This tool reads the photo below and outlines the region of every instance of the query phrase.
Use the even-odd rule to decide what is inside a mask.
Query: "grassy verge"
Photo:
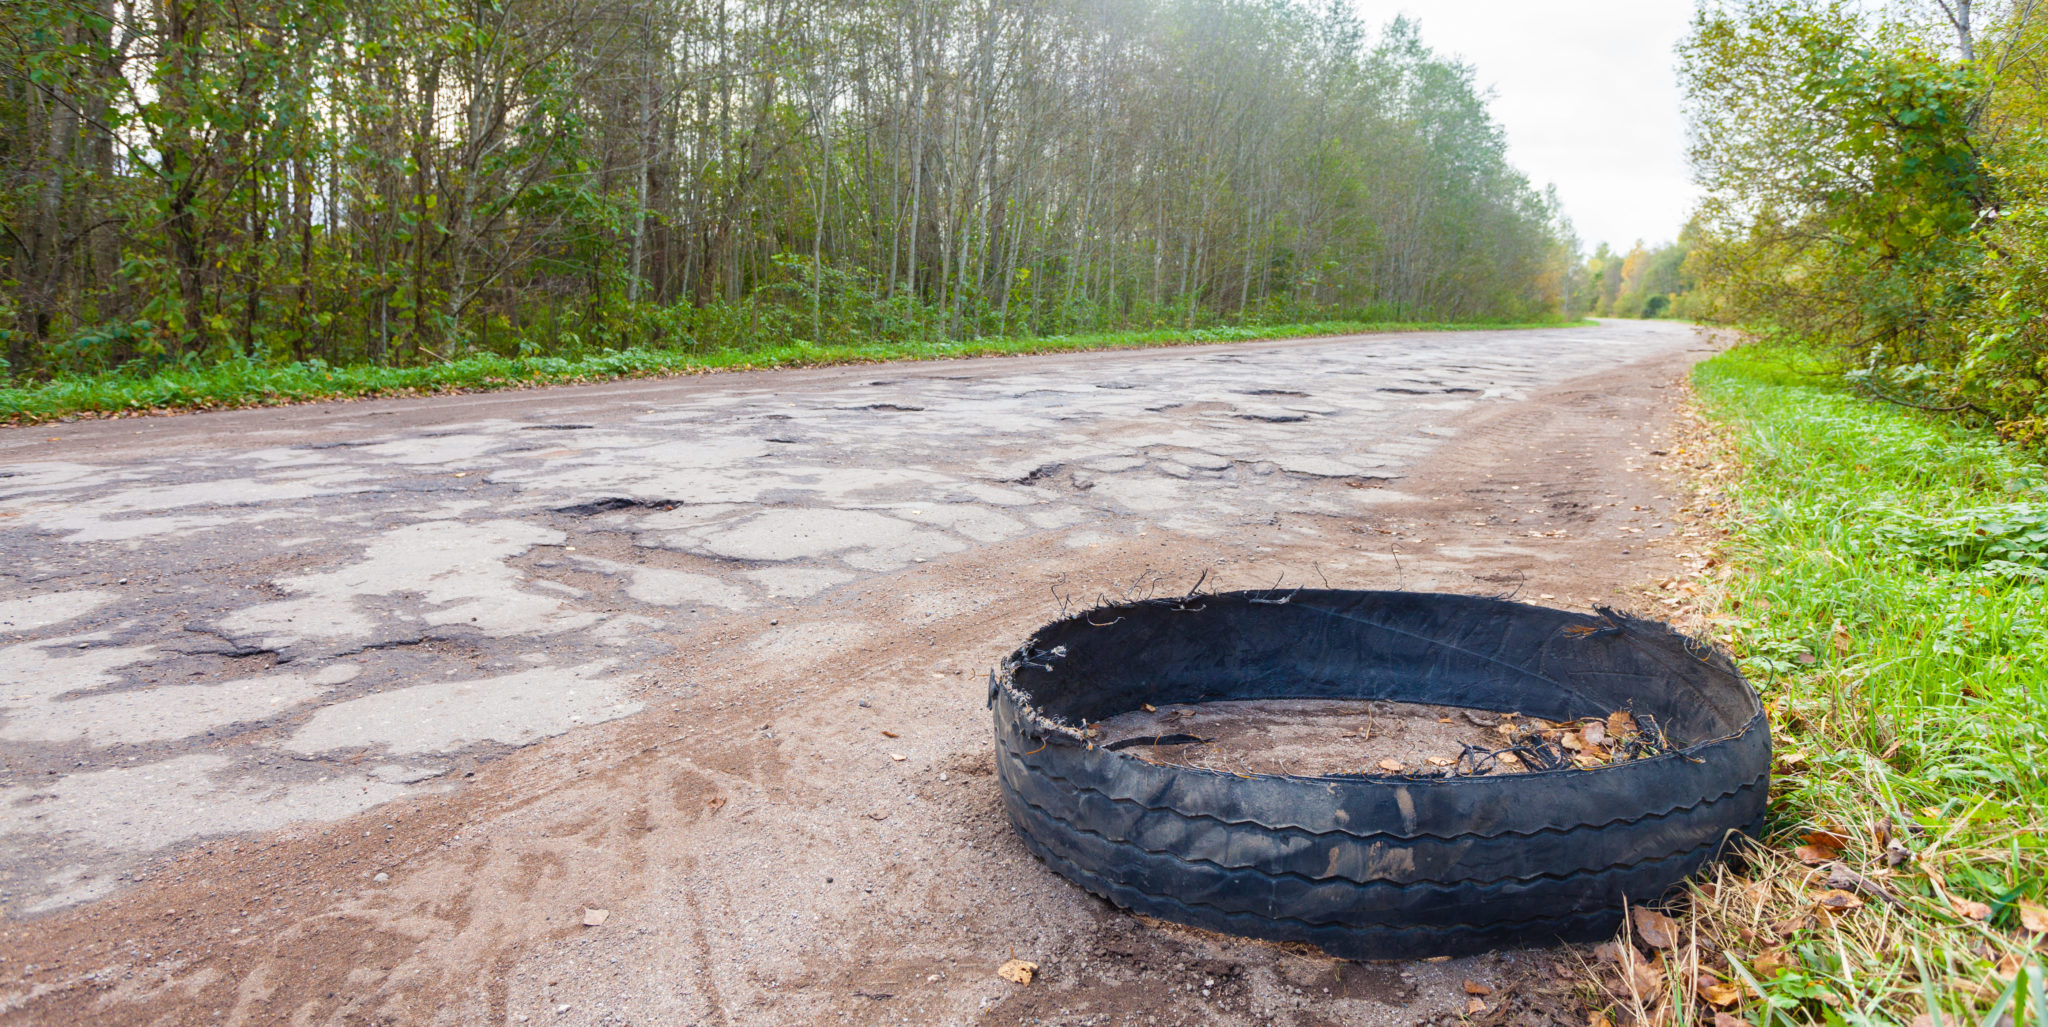
[[[65,417],[277,405],[326,399],[477,391],[704,372],[1196,344],[1381,332],[1556,327],[1560,324],[1462,324],[1335,321],[1264,326],[1141,330],[1078,335],[822,347],[800,342],[760,348],[699,351],[687,349],[634,349],[602,351],[576,357],[506,357],[484,354],[426,366],[398,368],[371,366],[331,367],[318,362],[276,365],[250,361],[228,362],[204,368],[163,370],[147,375],[117,373],[70,377],[0,389],[0,423],[33,423]]]
[[[1712,632],[1731,644],[1772,712],[1778,748],[1769,849],[1743,870],[1697,889],[1684,942],[1648,956],[1619,945],[1603,953],[1623,982],[1612,1012],[1654,1022],[2023,1025],[2048,1023],[2048,994],[2041,969],[2048,924],[2048,678],[2048,471],[1984,434],[1844,393],[1800,352],[1748,345],[1701,364],[1693,381],[1702,412],[1723,431],[1704,460],[1697,447],[1682,458],[1711,477],[1717,455],[1742,469],[1704,487],[1729,515],[1721,578],[1703,597]]]

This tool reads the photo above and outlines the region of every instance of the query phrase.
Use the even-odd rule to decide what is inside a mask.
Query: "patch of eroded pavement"
[[[340,819],[394,800],[458,790],[472,768],[519,747],[640,712],[712,654],[708,639],[736,618],[795,608],[832,608],[874,591],[901,592],[916,620],[920,566],[972,558],[977,548],[1042,539],[1086,561],[1089,548],[1157,533],[1221,541],[1254,527],[1284,544],[1290,518],[1356,520],[1410,500],[1403,478],[1482,404],[1511,404],[1534,389],[1691,343],[1688,329],[1657,324],[1506,334],[1413,335],[897,368],[826,374],[759,374],[443,400],[138,423],[186,438],[173,446],[38,447],[18,428],[0,435],[0,725],[0,909],[19,917],[106,895],[191,841]],[[771,623],[745,644],[756,657],[796,646],[828,654],[847,640],[786,631]],[[398,428],[379,413],[434,404],[477,416]],[[250,428],[188,438],[206,423]]]

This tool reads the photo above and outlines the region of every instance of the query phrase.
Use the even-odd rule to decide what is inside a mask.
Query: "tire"
[[[1060,875],[1123,908],[1182,924],[1269,940],[1310,943],[1335,956],[1358,959],[1423,957],[1611,936],[1628,904],[1653,903],[1760,829],[1769,786],[1770,736],[1760,702],[1726,657],[1660,625],[1606,612],[1593,616],[1485,598],[1419,593],[1304,590],[1288,594],[1232,593],[1107,607],[1049,625],[1009,658],[991,682],[999,783],[1006,809],[1029,849]],[[1682,749],[1601,767],[1476,777],[1239,775],[1149,762],[1091,744],[1087,725],[1142,705],[1281,698],[1390,700],[1508,711],[1560,721],[1626,709],[1654,719]]]

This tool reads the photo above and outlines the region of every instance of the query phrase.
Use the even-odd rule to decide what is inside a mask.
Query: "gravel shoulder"
[[[989,752],[986,671],[1039,624],[1102,597],[1293,584],[1449,590],[1658,613],[1639,586],[1675,575],[1689,544],[1656,466],[1675,423],[1676,383],[1710,343],[1684,326],[1615,324],[1590,329],[1382,337],[748,375],[0,430],[0,735],[7,743],[0,783],[0,1021],[11,1023],[1030,1023],[1403,1024],[1457,1020],[1482,984],[1480,1023],[1574,1019],[1569,952],[1512,952],[1439,963],[1363,965],[1128,917],[1069,885],[1025,854],[1001,816]],[[1013,955],[1042,967],[1023,988],[994,974]]]

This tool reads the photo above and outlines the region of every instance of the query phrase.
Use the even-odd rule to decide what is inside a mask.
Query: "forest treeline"
[[[1282,0],[372,0],[13,0],[0,9],[0,325],[15,378],[154,362],[245,358],[409,365],[484,351],[515,355],[616,347],[906,340],[1351,317],[1451,320],[1550,316],[1559,309],[1574,260],[1555,202],[1516,172],[1469,69],[1432,53],[1406,22],[1369,34],[1338,1],[1316,9]]]
[[[1640,240],[1625,252],[1617,252],[1603,241],[1568,280],[1567,312],[1602,317],[1633,318],[1690,318],[1694,316],[1692,292],[1698,285],[1697,277],[1686,264],[1692,246],[1689,229],[1679,240],[1647,248]]]
[[[1703,5],[1682,54],[1696,172],[1706,197],[1689,230],[1688,270],[1702,285],[1689,302],[1697,314],[1759,327],[1831,349],[1857,387],[1874,398],[1956,414],[1998,427],[2009,439],[2048,443],[2048,10],[2034,0],[1906,0],[1882,6],[1846,0],[1717,0]]]

